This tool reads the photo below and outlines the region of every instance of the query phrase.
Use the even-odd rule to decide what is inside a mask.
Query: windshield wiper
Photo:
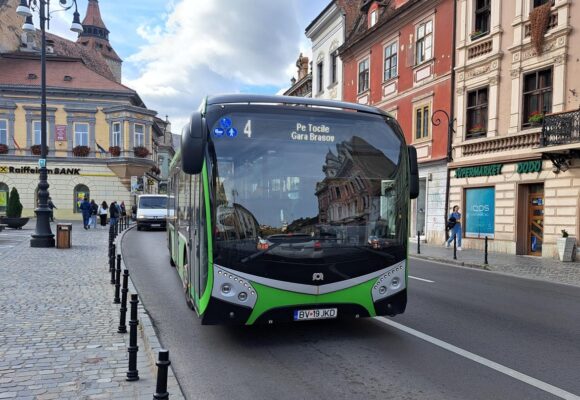
[[[252,254],[250,256],[246,257],[241,260],[241,263],[245,263],[263,255],[267,253],[271,250],[279,246],[283,242],[277,242],[279,243],[275,243],[268,247],[268,249],[262,250]]]

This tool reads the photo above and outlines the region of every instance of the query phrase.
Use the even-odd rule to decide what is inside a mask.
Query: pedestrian
[[[121,212],[121,216],[124,217],[126,217],[127,213],[126,212],[126,207],[124,201],[122,201],[120,205]]]
[[[101,205],[99,207],[98,212],[100,219],[100,224],[103,229],[106,226],[108,210],[108,206],[106,202],[107,201],[103,201]]]
[[[113,201],[110,205],[109,207],[110,219],[110,225],[112,226],[116,224],[119,216],[119,207],[116,202],[117,201]]]
[[[452,213],[449,216],[446,226],[450,233],[450,237],[445,243],[445,247],[450,247],[450,245],[453,241],[455,237],[457,241],[457,250],[460,251],[462,250],[462,236],[461,221],[461,215],[458,204],[453,207]]]
[[[81,212],[82,212],[83,222],[84,229],[88,230],[90,228],[89,226],[89,222],[91,214],[91,206],[88,197],[84,197],[83,201],[80,206]]]
[[[135,204],[134,203],[131,207],[131,211],[132,213],[131,218],[132,220],[136,220],[137,210],[137,205]]]
[[[94,200],[92,200],[90,201],[91,209],[91,214],[90,221],[89,225],[93,227],[93,229],[96,229],[97,222],[98,206]]]
[[[54,213],[53,209],[58,209],[52,201],[51,197],[49,195],[47,204],[50,210],[50,222],[54,222]]]

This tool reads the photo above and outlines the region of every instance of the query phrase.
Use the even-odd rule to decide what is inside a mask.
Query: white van
[[[168,195],[152,194],[150,195],[142,195],[138,197],[137,206],[137,229],[141,231],[143,227],[149,228],[161,228],[166,229],[167,205],[168,199]]]

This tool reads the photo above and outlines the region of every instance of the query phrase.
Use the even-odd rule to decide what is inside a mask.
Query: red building
[[[443,110],[452,118],[453,100],[454,28],[454,0],[393,0],[373,1],[362,1],[342,1],[341,5],[346,15],[347,38],[340,50],[343,66],[343,100],[356,103],[372,105],[387,111],[397,118],[405,134],[406,140],[417,148],[420,166],[420,195],[411,208],[411,233],[419,232],[429,240],[443,241],[445,234],[444,227],[448,195],[447,155],[448,151],[448,130],[447,119],[443,113],[437,113],[435,117],[442,117],[439,125],[432,124],[432,115],[437,110]]]

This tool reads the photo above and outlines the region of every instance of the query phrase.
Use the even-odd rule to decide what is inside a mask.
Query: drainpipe
[[[455,119],[454,115],[455,93],[455,72],[456,50],[456,30],[457,8],[457,2],[453,0],[453,17],[452,30],[453,34],[452,45],[452,54],[451,77],[451,104],[450,115],[451,117],[449,121],[448,132],[447,155],[447,163],[453,161],[452,152],[453,128],[453,123]],[[449,209],[450,185],[450,169],[447,164],[446,183],[445,205],[444,218],[444,224],[447,220],[447,214]],[[448,233],[445,229],[445,238],[448,239]]]

